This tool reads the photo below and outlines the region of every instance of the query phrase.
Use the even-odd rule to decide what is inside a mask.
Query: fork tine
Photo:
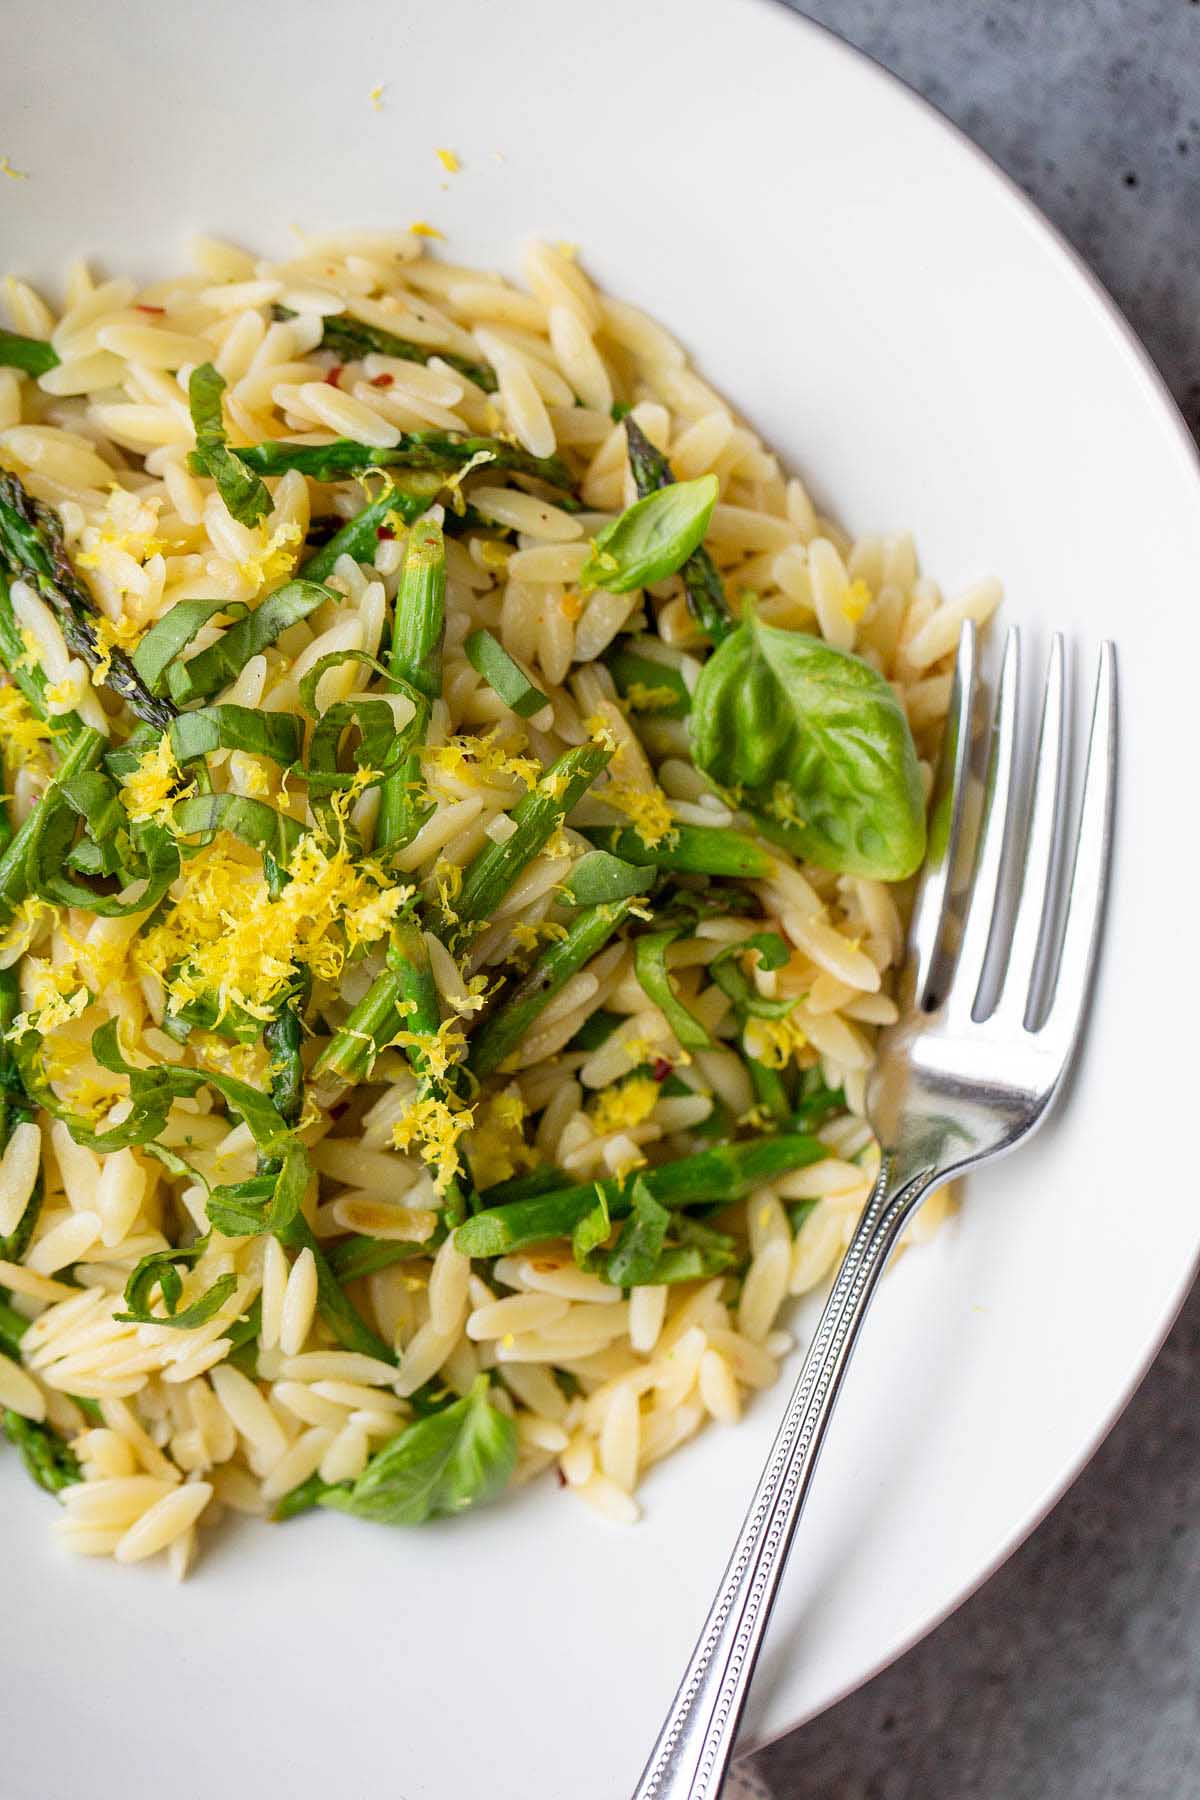
[[[1065,742],[1066,706],[1063,639],[1055,633],[1049,659],[1033,789],[1022,852],[1021,887],[1000,996],[993,1016],[1022,1024],[1030,1008],[1043,926],[1052,904],[1062,818],[1061,796]]]
[[[934,971],[954,863],[954,851],[961,821],[971,746],[971,722],[975,689],[976,639],[974,623],[968,620],[962,626],[943,744],[932,796],[928,847],[914,903],[909,932],[909,960],[913,975],[913,1003],[919,1010],[931,1004],[930,982]]]
[[[1058,1050],[1064,1067],[1082,1019],[1097,947],[1110,859],[1116,780],[1117,732],[1117,691],[1115,649],[1111,641],[1105,641],[1100,652],[1083,796],[1061,952],[1049,1012],[1037,1035]]]
[[[965,916],[963,935],[947,1005],[949,1011],[972,1015],[976,1008],[1000,892],[1001,874],[1012,814],[1020,668],[1020,639],[1017,627],[1009,627],[997,692],[976,861]]]

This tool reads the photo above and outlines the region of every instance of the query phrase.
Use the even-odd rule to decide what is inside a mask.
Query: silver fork
[[[882,1035],[868,1099],[868,1115],[883,1149],[880,1175],[847,1250],[718,1592],[632,1800],[715,1800],[722,1783],[770,1611],[851,1351],[891,1250],[928,1192],[1025,1140],[1044,1119],[1060,1090],[1077,1045],[1092,980],[1110,854],[1117,742],[1115,655],[1107,641],[1100,654],[1082,805],[1061,935],[1055,928],[1066,861],[1065,789],[1068,728],[1063,642],[1056,636],[1051,650],[1032,791],[1023,826],[1017,817],[1019,642],[1015,629],[1008,634],[992,724],[981,821],[962,895],[951,892],[971,846],[963,842],[977,680],[976,633],[968,623],[960,640],[946,736],[931,811],[930,847],[914,904],[898,1022]],[[1004,929],[1005,893],[1017,892],[1011,935]],[[951,948],[955,910],[964,915],[958,952]]]

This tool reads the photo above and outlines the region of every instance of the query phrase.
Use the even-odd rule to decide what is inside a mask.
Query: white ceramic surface
[[[173,263],[197,228],[280,249],[291,224],[438,222],[452,257],[507,266],[528,233],[579,240],[597,277],[668,321],[714,380],[853,527],[913,525],[927,566],[949,587],[996,569],[1036,643],[1052,620],[1088,651],[1107,632],[1120,646],[1124,736],[1116,886],[1087,1056],[1068,1106],[1032,1148],[976,1181],[965,1214],[886,1282],[834,1429],[765,1654],[748,1730],[757,1742],[822,1709],[928,1629],[1014,1547],[1093,1449],[1156,1348],[1190,1278],[1200,1238],[1185,1126],[1194,1119],[1193,803],[1200,487],[1193,450],[1148,366],[1103,298],[1015,191],[923,105],[862,59],[766,0],[607,0],[605,5],[341,4],[56,0],[52,29],[16,34],[0,67],[0,148],[30,179],[0,183],[0,242],[7,265],[48,280],[77,251],[149,274]],[[606,1528],[548,1482],[472,1519],[398,1535],[329,1516],[222,1536],[181,1591],[162,1572],[69,1560],[50,1540],[51,1504],[1,1455],[2,1791],[8,1800],[79,1791],[104,1800],[154,1787],[183,1800],[219,1793],[426,1800],[616,1800],[631,1784],[709,1597],[778,1410],[768,1395],[736,1432],[713,1431],[652,1477],[639,1529]],[[435,147],[454,146],[463,172],[445,176]]]

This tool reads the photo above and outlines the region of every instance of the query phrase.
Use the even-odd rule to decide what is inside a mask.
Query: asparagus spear
[[[0,1294],[0,1354],[5,1354],[14,1360],[19,1360],[21,1339],[30,1322],[15,1310]]]
[[[418,712],[410,728],[411,750],[397,771],[383,783],[376,826],[376,848],[383,851],[410,842],[424,815],[417,802],[420,786],[420,746],[427,729],[432,701],[440,696],[442,688],[442,648],[445,618],[445,547],[440,523],[428,517],[414,525],[410,535],[396,603],[388,666],[391,675],[408,686],[417,702]]]
[[[0,330],[0,366],[15,367],[36,378],[59,365],[60,359],[50,342],[6,330]]]
[[[295,469],[319,481],[334,481],[376,469],[451,470],[463,467],[477,456],[486,455],[492,468],[536,477],[570,495],[573,491],[572,479],[564,462],[556,456],[538,457],[501,438],[428,431],[404,434],[398,445],[382,449],[342,437],[324,445],[302,445],[269,439],[253,446],[233,447],[233,454],[258,475],[274,476]],[[196,473],[208,473],[201,452],[193,452],[188,461]]]
[[[166,729],[178,713],[172,702],[152,695],[123,649],[104,650],[92,621],[97,615],[96,603],[76,575],[66,551],[61,525],[53,510],[28,494],[17,476],[0,471],[0,558],[7,563],[10,574],[28,582],[52,608],[59,620],[68,648],[94,670],[108,661],[104,682],[140,717],[159,730]]]
[[[537,856],[611,758],[612,752],[594,743],[567,750],[513,809],[510,816],[516,829],[503,843],[488,843],[467,867],[455,905],[455,917],[445,920],[444,927],[448,934],[460,933],[489,918],[526,866]]]
[[[637,1178],[660,1204],[671,1209],[740,1199],[758,1185],[823,1158],[829,1152],[819,1140],[804,1134],[779,1134],[722,1146],[639,1172]],[[577,1224],[595,1209],[601,1194],[613,1219],[627,1217],[632,1209],[632,1184],[613,1180],[579,1185],[484,1210],[458,1228],[454,1240],[460,1251],[477,1258],[503,1255],[552,1238],[570,1236]]]
[[[432,1254],[440,1244],[445,1234],[439,1231],[423,1242],[382,1239],[356,1234],[342,1240],[327,1252],[331,1270],[339,1281],[348,1281],[377,1272],[398,1262]]]
[[[588,828],[587,835],[594,843],[629,862],[662,870],[744,880],[768,879],[774,867],[774,861],[769,852],[749,837],[722,828],[697,826],[675,823],[666,838],[652,848],[648,848],[635,828]]]
[[[622,924],[634,902],[632,897],[583,909],[571,923],[564,938],[547,946],[541,955],[471,1038],[467,1065],[479,1080],[499,1069],[517,1047],[534,1021],[570,978],[604,946]]]
[[[333,351],[347,360],[359,360],[373,352],[401,360],[425,364],[435,357],[486,391],[495,392],[497,384],[494,373],[488,365],[476,362],[452,352],[420,344],[344,314],[326,315],[320,347]],[[288,309],[278,306],[273,309],[277,318],[284,319],[296,316]]]
[[[48,683],[44,671],[35,663],[29,662],[13,608],[8,577],[0,556],[0,658],[13,682],[42,721],[48,720],[45,692]],[[54,716],[54,730],[68,742],[85,728],[77,713],[69,712]]]
[[[17,1124],[34,1120],[35,1112],[25,1091],[8,1033],[20,1005],[18,970],[15,965],[0,971],[0,1149],[5,1148]],[[39,1171],[29,1200],[19,1221],[8,1235],[0,1233],[0,1259],[20,1262],[29,1244],[41,1210],[43,1195],[43,1181]],[[7,846],[12,840],[12,828],[7,806],[0,802],[0,842]],[[0,1326],[0,1347],[3,1342],[3,1330]]]
[[[680,571],[692,614],[703,631],[718,645],[734,627],[736,622],[729,608],[721,578],[708,552],[702,545],[693,552]],[[640,498],[671,484],[676,479],[665,456],[655,448],[631,416],[626,416],[624,422],[629,448],[629,461]]]
[[[513,808],[514,834],[502,845],[488,844],[468,867],[456,906],[456,916],[442,921],[447,934],[487,918],[523,870],[555,832],[588,785],[606,764],[611,753],[593,744],[564,752],[535,788]],[[438,1013],[425,1010],[425,983],[429,980],[423,943],[417,948],[420,933],[407,923],[394,928],[387,966],[318,1058],[312,1072],[314,1080],[351,1083],[363,1077],[380,1049],[392,1040],[410,1012],[406,1002],[416,1002],[416,1017],[425,1016],[431,1024],[409,1028],[424,1030],[438,1027]]]
[[[389,517],[397,517],[405,524],[411,524],[429,509],[446,483],[441,474],[414,472],[400,485],[390,486],[339,529],[304,564],[301,572],[304,579],[319,582],[327,580],[341,555],[348,553],[355,561],[369,563],[373,561],[381,528],[386,536]],[[480,517],[471,509],[466,509],[473,519]]]
[[[2,1421],[4,1433],[18,1450],[28,1472],[37,1484],[51,1494],[83,1480],[81,1468],[72,1450],[49,1426],[29,1420],[10,1409],[4,1412]]]

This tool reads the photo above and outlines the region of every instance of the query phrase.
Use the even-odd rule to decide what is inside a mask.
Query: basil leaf
[[[579,576],[579,587],[585,591],[600,587],[619,594],[659,581],[676,572],[703,541],[719,491],[718,477],[710,474],[695,480],[675,483],[642,497],[595,536],[592,553]]]
[[[191,599],[177,602],[163,617],[156,622],[139,642],[132,659],[135,667],[152,693],[161,694],[166,686],[169,667],[214,616],[225,613],[232,619],[246,617],[249,610],[243,603],[216,599]]]
[[[567,875],[563,883],[574,905],[585,906],[610,903],[646,892],[653,878],[645,867],[632,864],[605,851],[595,850],[582,855]]]
[[[182,835],[205,834],[219,830],[228,830],[250,846],[272,856],[281,867],[286,867],[304,834],[304,827],[263,802],[234,794],[198,794],[178,802],[173,809],[173,820],[176,831]]]
[[[225,631],[219,640],[185,663],[171,663],[167,676],[170,692],[178,704],[206,698],[234,680],[249,660],[273,644],[284,631],[305,618],[324,602],[340,598],[331,590],[315,582],[297,578],[269,594],[256,609]]]
[[[602,1188],[598,1187],[596,1207],[580,1219],[572,1231],[571,1242],[574,1260],[580,1268],[591,1269],[596,1259],[593,1253],[606,1243],[612,1232],[612,1222],[607,1198]]]
[[[634,972],[647,997],[659,1008],[682,1047],[688,1050],[713,1048],[712,1040],[707,1030],[688,1010],[676,995],[666,964],[666,950],[683,933],[679,928],[641,936],[634,940]]]
[[[178,1265],[192,1266],[204,1252],[209,1242],[207,1235],[191,1246],[149,1253],[138,1262],[128,1280],[124,1292],[126,1311],[112,1316],[120,1322],[157,1324],[175,1329],[192,1329],[205,1323],[215,1315],[237,1286],[237,1276],[231,1272],[221,1276],[196,1300],[181,1313],[177,1308],[182,1289]],[[156,1285],[160,1290],[167,1316],[152,1313],[150,1306],[151,1296]]]
[[[79,771],[58,782],[57,790],[75,813],[86,822],[90,834],[98,843],[124,829],[127,823],[127,815],[116,783],[109,777],[94,769]]]
[[[487,1377],[481,1374],[466,1396],[443,1410],[409,1425],[379,1450],[356,1481],[347,1488],[336,1488],[322,1495],[320,1503],[365,1519],[388,1525],[416,1525],[434,1517],[455,1515],[492,1498],[507,1484],[516,1462],[517,1434],[514,1421],[487,1401]]]
[[[61,359],[48,341],[29,337],[7,330],[0,329],[0,366],[17,368],[36,378],[59,365]]]
[[[636,1285],[657,1286],[706,1279],[734,1268],[743,1255],[734,1238],[676,1212],[671,1217],[666,1236],[676,1241],[663,1244],[654,1260],[640,1267]],[[613,1273],[613,1257],[597,1270],[602,1279],[614,1285],[627,1285],[620,1267]]]
[[[324,673],[347,662],[359,663],[390,682],[395,690],[406,693],[416,707],[416,697],[404,682],[400,681],[376,658],[364,651],[347,649],[327,653],[311,666],[299,682],[298,693],[300,707],[316,722],[323,716],[317,703],[316,692]]]
[[[183,713],[173,721],[169,733],[172,751],[179,765],[204,757],[221,747],[269,757],[284,768],[299,759],[303,740],[303,723],[296,715],[259,710],[227,703]]]
[[[777,933],[758,933],[721,951],[709,965],[709,972],[715,982],[730,999],[739,1015],[766,1018],[779,1018],[787,1016],[798,1002],[794,999],[771,999],[759,994],[751,978],[741,965],[740,958],[748,952],[757,952],[758,965],[768,971],[783,967],[790,959],[791,952],[784,940]]]
[[[123,901],[75,881],[64,872],[76,831],[76,815],[63,787],[49,791],[37,811],[27,853],[28,884],[39,897],[59,905],[78,906],[103,917],[126,917],[152,910],[179,874],[180,852],[168,831],[150,822],[135,825],[127,836],[130,854],[127,872],[129,880],[144,880],[146,885],[138,896]],[[101,869],[106,868],[110,859],[102,851],[98,859]]]
[[[512,711],[525,718],[531,718],[549,703],[547,695],[533,685],[494,635],[486,629],[478,629],[465,639],[464,650],[471,665]]]
[[[624,1287],[649,1285],[660,1256],[671,1219],[670,1211],[656,1200],[643,1178],[634,1182],[632,1193],[632,1208],[605,1266],[604,1278],[613,1285]]]
[[[3,1431],[20,1454],[27,1471],[35,1482],[46,1491],[55,1494],[83,1480],[81,1467],[73,1451],[49,1426],[29,1420],[8,1408],[2,1415]]]
[[[189,382],[189,405],[196,436],[194,460],[213,480],[230,515],[242,525],[252,526],[271,509],[272,501],[264,482],[252,473],[228,449],[221,397],[227,383],[210,362],[193,368]]]
[[[675,669],[637,653],[631,644],[626,644],[605,658],[619,695],[631,711],[647,713],[657,718],[672,719],[686,716],[691,706],[691,696],[681,674]]]
[[[903,880],[918,868],[925,851],[925,808],[917,756],[903,709],[887,681],[866,663],[807,634],[766,626],[751,613],[704,664],[693,698],[690,728],[695,765],[754,815],[763,834],[801,858],[836,871],[887,880]]]

